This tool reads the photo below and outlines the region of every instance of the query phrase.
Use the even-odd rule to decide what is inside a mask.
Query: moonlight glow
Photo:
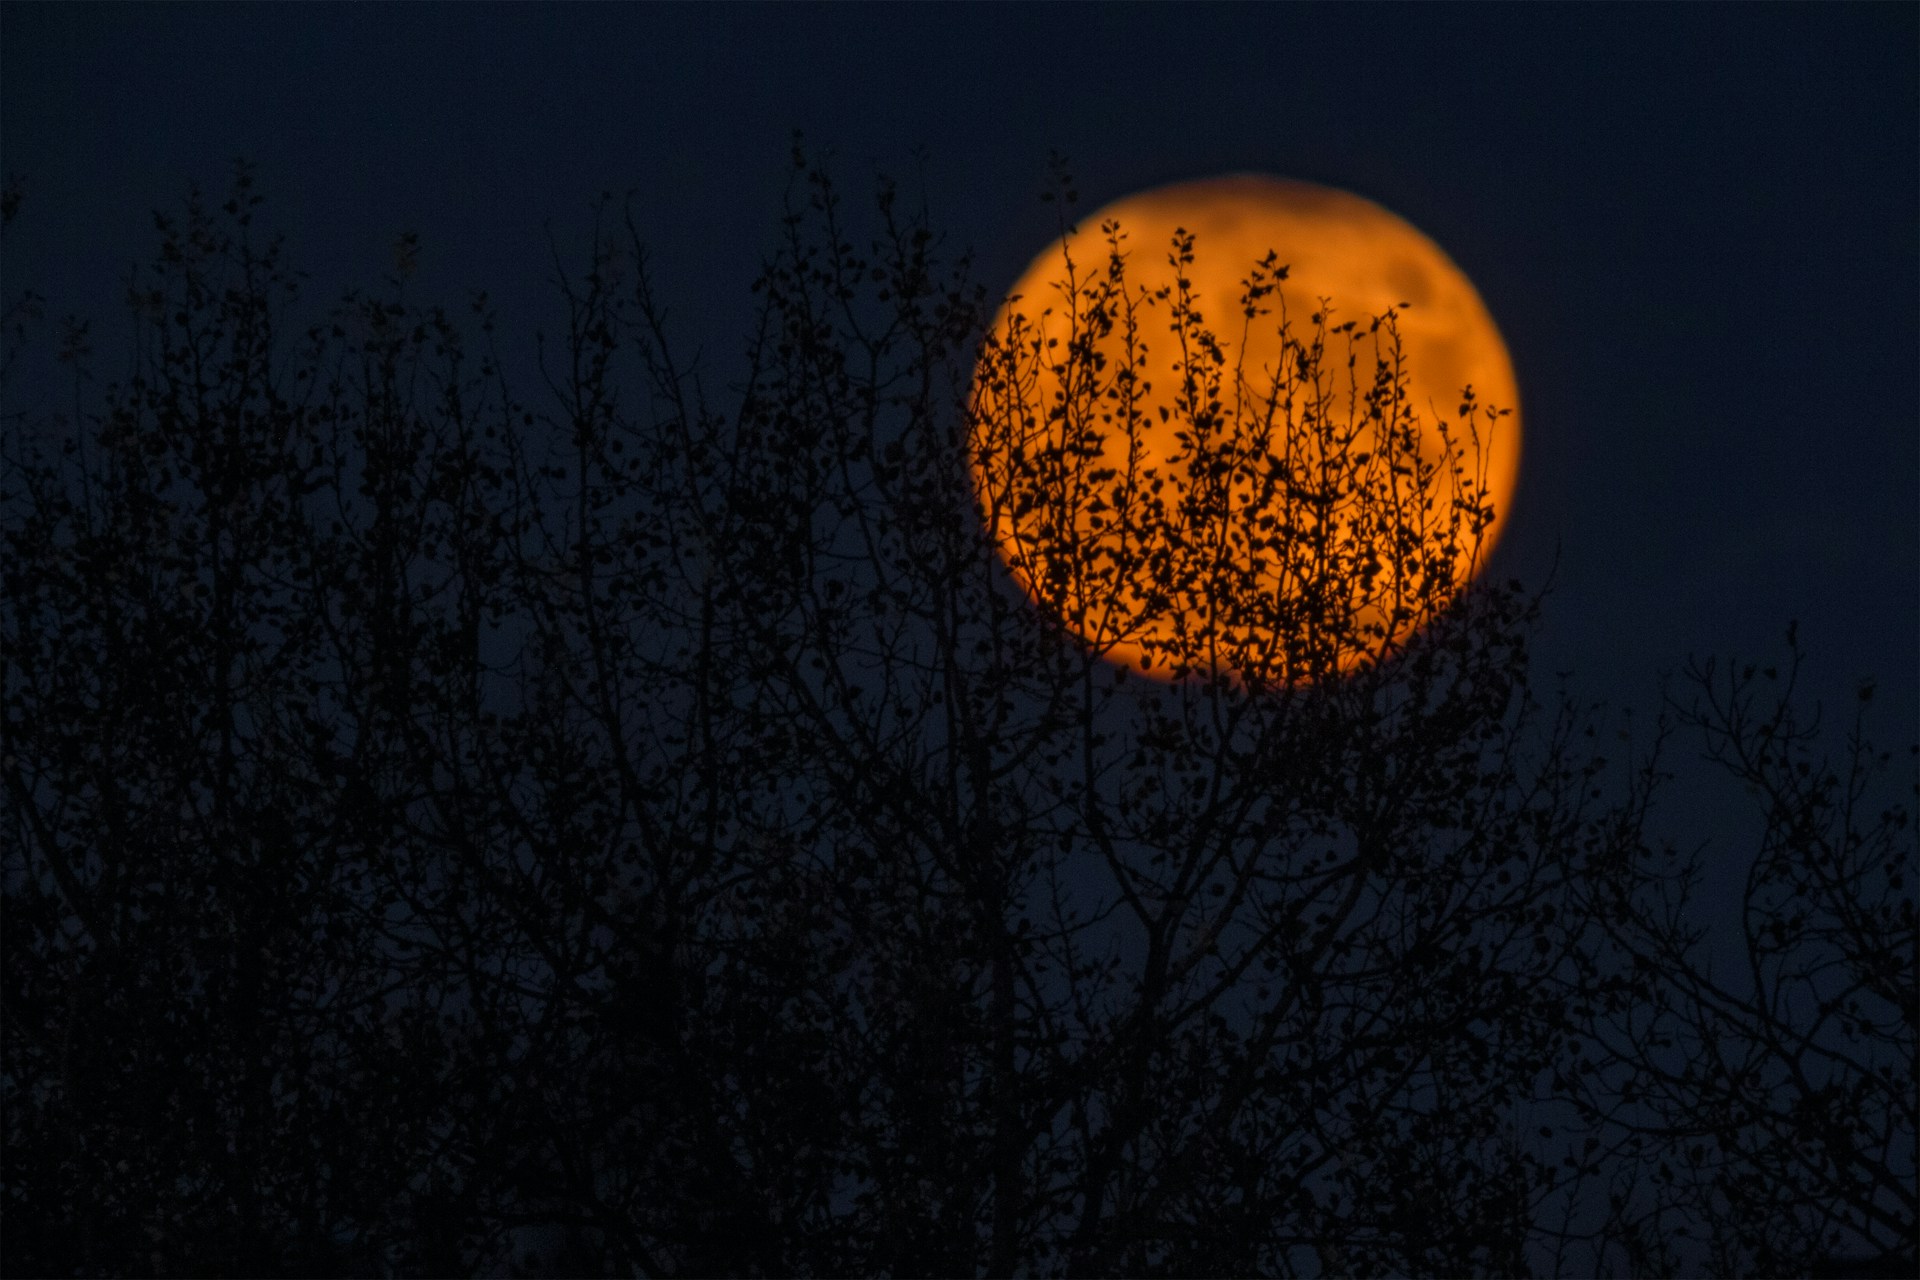
[[[1159,512],[1191,512],[1200,485],[1196,439],[1227,439],[1240,430],[1239,463],[1245,477],[1323,475],[1333,453],[1372,461],[1384,480],[1347,481],[1385,494],[1423,460],[1493,513],[1477,538],[1443,534],[1433,516],[1422,517],[1423,572],[1450,596],[1478,570],[1500,529],[1517,477],[1520,437],[1516,379],[1501,335],[1469,279],[1429,238],[1379,205],[1335,189],[1259,176],[1236,176],[1164,187],[1122,199],[1085,218],[1027,267],[994,322],[1001,354],[984,359],[974,384],[973,481],[996,542],[1019,584],[1102,657],[1164,677],[1179,669],[1165,655],[1180,648],[1190,669],[1238,667],[1265,643],[1264,669],[1285,680],[1331,666],[1347,671],[1420,625],[1357,569],[1335,588],[1374,639],[1313,663],[1301,657],[1312,645],[1278,634],[1314,608],[1293,598],[1324,590],[1301,565],[1315,522],[1360,546],[1358,507],[1268,505],[1262,527],[1216,529],[1214,562],[1241,559],[1243,587],[1170,596],[1147,583],[1168,580],[1169,548],[1143,544],[1172,538],[1189,564],[1193,538],[1136,514],[1150,492]],[[1369,411],[1382,357],[1393,363],[1389,330],[1371,322],[1394,307],[1400,372],[1383,415]],[[1249,319],[1242,301],[1250,269],[1270,252],[1287,273]],[[1212,360],[1174,330],[1182,277],[1191,306],[1221,353]],[[1231,526],[1249,506],[1228,484],[1213,496],[1211,526]],[[1096,299],[1113,261],[1106,229],[1118,224],[1125,289]],[[1168,249],[1180,231],[1193,235],[1192,260],[1175,268]],[[1399,454],[1380,445],[1387,421],[1401,422]],[[1468,385],[1478,405],[1470,420],[1460,412]],[[1371,556],[1363,547],[1338,563],[1362,566]],[[1195,380],[1210,368],[1222,376],[1210,389]],[[1291,549],[1270,531],[1291,530]],[[1512,412],[1490,420],[1488,406]]]

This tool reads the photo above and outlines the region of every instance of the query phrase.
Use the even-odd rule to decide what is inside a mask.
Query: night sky
[[[563,248],[581,242],[596,192],[629,190],[678,331],[722,382],[752,317],[749,286],[774,238],[793,130],[830,152],[850,193],[884,169],[927,198],[933,222],[999,289],[1045,244],[1053,216],[1039,201],[1051,149],[1068,156],[1088,209],[1157,183],[1255,170],[1345,187],[1388,206],[1443,245],[1475,281],[1511,346],[1527,429],[1520,487],[1495,570],[1539,585],[1559,558],[1541,651],[1547,670],[1570,669],[1582,696],[1645,707],[1689,653],[1777,656],[1785,624],[1798,618],[1817,696],[1843,698],[1858,675],[1879,677],[1882,739],[1908,741],[1920,702],[1920,432],[1916,432],[1916,49],[1920,12],[1910,5],[1509,7],[513,6],[9,6],[4,7],[3,159],[26,197],[5,246],[5,288],[38,290],[52,315],[92,315],[101,376],[119,373],[119,281],[154,249],[150,210],[177,207],[189,184],[221,192],[237,155],[258,162],[266,225],[287,232],[316,313],[347,284],[376,285],[401,230],[418,230],[425,250],[414,297],[459,302],[470,288],[490,289],[516,338],[556,319],[545,223]]]
[[[565,327],[556,274],[585,272],[596,197],[626,192],[678,350],[693,352],[713,403],[726,407],[757,312],[753,283],[777,245],[795,132],[829,162],[851,204],[889,173],[991,290],[1005,290],[1056,233],[1048,157],[1065,156],[1087,212],[1149,187],[1241,171],[1343,187],[1386,206],[1440,244],[1473,280],[1507,341],[1519,381],[1524,437],[1519,483],[1490,572],[1550,591],[1535,656],[1542,690],[1560,673],[1607,726],[1632,707],[1639,747],[1664,686],[1693,656],[1778,661],[1791,621],[1809,655],[1801,694],[1829,709],[1828,749],[1838,754],[1859,679],[1878,681],[1873,737],[1899,751],[1920,734],[1920,5],[1496,5],[104,5],[0,4],[0,171],[21,202],[0,249],[0,296],[41,295],[47,318],[15,366],[5,408],[39,424],[73,404],[54,358],[63,317],[90,318],[94,377],[123,382],[135,368],[124,283],[158,248],[153,212],[177,212],[194,186],[220,202],[239,158],[257,166],[257,227],[286,234],[292,263],[309,274],[302,320],[318,321],[349,287],[379,293],[404,233],[421,243],[405,300],[462,315],[474,290],[490,293],[516,394],[541,408],[533,335]],[[1709,838],[1724,852],[1697,900],[1728,938],[1761,819],[1753,803],[1710,776],[1686,743],[1651,829],[1689,848]]]

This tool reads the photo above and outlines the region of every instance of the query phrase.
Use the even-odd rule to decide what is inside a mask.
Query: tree
[[[1904,1275],[1915,1268],[1915,907],[1909,883],[1917,865],[1910,809],[1883,801],[1892,755],[1876,749],[1864,730],[1872,683],[1861,684],[1854,722],[1838,761],[1822,754],[1818,724],[1809,722],[1792,697],[1804,657],[1790,628],[1787,661],[1778,666],[1694,664],[1671,726],[1696,738],[1703,758],[1740,783],[1758,803],[1762,819],[1757,851],[1736,865],[1745,873],[1736,928],[1729,940],[1688,906],[1706,867],[1704,856],[1649,858],[1624,910],[1606,916],[1618,968],[1656,976],[1640,999],[1595,1024],[1597,1047],[1610,1069],[1590,1079],[1582,1109],[1647,1178],[1651,1196],[1615,1195],[1618,1230],[1631,1239],[1695,1240],[1714,1271],[1724,1274]],[[1741,1224],[1732,1232],[1700,1231],[1717,1220]]]
[[[554,261],[569,328],[538,360],[546,410],[519,398],[482,297],[476,335],[393,280],[301,331],[290,319],[299,283],[278,242],[258,243],[247,171],[224,209],[160,220],[161,257],[128,291],[142,334],[137,370],[84,420],[22,417],[7,440],[4,668],[7,1265],[35,1270],[719,1273],[1518,1272],[1552,1262],[1552,1213],[1592,1175],[1517,1119],[1551,1078],[1602,1133],[1643,1067],[1607,1030],[1645,1011],[1707,1028],[1691,970],[1632,964],[1666,942],[1647,916],[1651,763],[1612,782],[1588,716],[1534,691],[1526,646],[1540,601],[1512,583],[1455,592],[1453,566],[1487,527],[1467,458],[1420,456],[1395,357],[1393,321],[1300,332],[1284,377],[1291,455],[1225,405],[1260,403],[1188,298],[1131,289],[1120,228],[1063,303],[1075,400],[1035,405],[1032,329],[988,331],[992,300],[883,183],[863,251],[825,174],[801,158],[742,377],[718,407],[672,346],[636,229],[603,201],[584,273]],[[1128,354],[1165,334],[1191,347],[1183,501],[1093,465],[1101,432],[1129,431]],[[1160,683],[1109,665],[1070,623],[1124,579],[1145,607],[1205,618],[1156,655],[1187,678]],[[1850,1195],[1751,1157],[1707,1225],[1787,1187],[1832,1207]],[[1661,1113],[1644,1153],[1682,1151],[1682,1122],[1714,1125],[1737,1148],[1749,1131],[1701,1098]],[[1010,527],[1030,556],[1039,602],[1021,592],[994,543]],[[1328,380],[1349,355],[1377,377],[1343,407]],[[1611,1222],[1585,1229],[1614,1268],[1636,1242]],[[1872,1201],[1886,1228],[1913,1221],[1908,1191]],[[1859,953],[1911,944],[1911,910]],[[1228,504],[1284,530],[1248,543]],[[1911,1146],[1911,1100],[1876,1132]],[[1246,321],[1258,319],[1273,260],[1251,276]],[[1256,589],[1268,569],[1300,585],[1283,599]],[[1891,825],[1882,861],[1913,860]]]
[[[1340,681],[1271,680],[1272,668],[1311,663],[1322,676],[1362,642],[1364,601],[1323,589],[1309,653],[1247,653],[1229,672],[1171,687],[1127,679],[1047,621],[1102,593],[1066,579],[1038,612],[1008,590],[957,464],[970,440],[1019,504],[1025,468],[1090,457],[1097,413],[1127,369],[1098,339],[1147,340],[1120,324],[1126,260],[1112,243],[1105,272],[1073,303],[1092,317],[1066,356],[1089,375],[1041,448],[1019,449],[1021,362],[1032,358],[1016,327],[989,395],[1000,412],[982,428],[964,360],[941,381],[918,375],[964,347],[986,300],[933,286],[925,230],[897,223],[883,194],[883,241],[869,258],[840,239],[831,190],[813,191],[824,245],[794,237],[764,283],[777,323],[755,366],[743,458],[753,469],[733,576],[757,628],[754,703],[795,732],[788,807],[822,815],[831,851],[820,934],[905,915],[929,940],[880,943],[892,958],[869,995],[857,970],[833,984],[841,1017],[872,1045],[847,1074],[897,1099],[855,1132],[857,1196],[896,1255],[872,1255],[863,1269],[1286,1270],[1337,1242],[1346,1266],[1460,1269],[1518,1265],[1509,1211],[1527,1164],[1505,1119],[1557,1046],[1551,977],[1579,929],[1567,890],[1582,864],[1562,847],[1586,825],[1584,768],[1563,733],[1526,760],[1532,717],[1519,662],[1526,602],[1497,589],[1450,608],[1450,582],[1419,576],[1427,625],[1415,649]],[[1191,547],[1149,567],[1078,555],[1080,575],[1143,573],[1171,598],[1204,591],[1223,485],[1190,504],[1136,507],[1146,547]],[[1100,478],[1040,473],[1032,506],[1039,541],[1071,547],[1087,523],[1048,492],[1101,500]],[[1346,424],[1325,416],[1325,499],[1385,517],[1390,492],[1333,447]],[[1206,405],[1232,370],[1185,299],[1172,299],[1172,320],[1208,358],[1189,402]],[[1238,454],[1253,468],[1250,418],[1216,423],[1189,463],[1195,476]],[[883,277],[891,306],[871,319],[851,306],[854,281]],[[1310,392],[1333,335],[1319,332],[1297,367]],[[1367,549],[1351,541],[1326,557],[1322,589]],[[1168,663],[1192,667],[1222,637],[1200,631]],[[1409,1233],[1410,1207],[1444,1183],[1461,1203],[1416,1206],[1430,1225]],[[798,547],[806,558],[775,586],[760,567]],[[1391,571],[1409,585],[1425,567],[1403,559]],[[1447,475],[1431,465],[1418,474],[1430,493]],[[961,1204],[929,1220],[929,1195]]]

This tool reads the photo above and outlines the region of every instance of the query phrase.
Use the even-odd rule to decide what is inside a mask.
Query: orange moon
[[[1211,670],[1285,684],[1351,670],[1403,640],[1474,575],[1498,536],[1517,478],[1521,444],[1517,382],[1504,341],[1472,282],[1432,240],[1385,208],[1345,191],[1262,175],[1235,175],[1161,187],[1121,199],[1082,219],[1029,265],[1000,308],[973,380],[969,427],[974,492],[1002,558],[1021,587],[1097,655],[1164,680]],[[1268,293],[1248,299],[1250,271],[1271,252]],[[1391,528],[1376,513],[1391,507],[1400,514]],[[1448,525],[1448,509],[1474,513]]]

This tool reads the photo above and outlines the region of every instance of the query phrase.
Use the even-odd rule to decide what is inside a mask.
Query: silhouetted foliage
[[[1650,863],[1624,911],[1606,913],[1618,967],[1656,976],[1641,997],[1595,1025],[1608,1071],[1588,1079],[1581,1109],[1620,1140],[1622,1161],[1645,1175],[1653,1194],[1614,1201],[1628,1232],[1652,1243],[1696,1239],[1717,1274],[1903,1274],[1914,1269],[1916,941],[1913,818],[1907,806],[1887,804],[1881,782],[1894,760],[1871,744],[1863,727],[1873,685],[1861,684],[1855,720],[1837,761],[1821,754],[1818,731],[1792,700],[1803,657],[1790,628],[1788,661],[1779,668],[1700,662],[1688,670],[1689,698],[1674,706],[1676,727],[1691,732],[1707,759],[1753,795],[1763,815],[1756,854],[1742,863],[1737,933],[1718,938],[1687,910],[1688,897],[1713,866],[1700,855]]]
[[[801,157],[740,380],[716,401],[673,348],[635,227],[602,201],[584,273],[555,264],[568,329],[539,348],[540,408],[516,389],[484,297],[466,320],[403,300],[421,244],[403,240],[389,287],[300,324],[297,272],[256,230],[247,171],[224,206],[157,220],[161,255],[128,285],[139,336],[134,370],[77,419],[39,408],[8,417],[4,487],[5,1259],[9,1272],[749,1274],[1573,1274],[1671,1268],[1682,1225],[1701,1239],[1692,1266],[1785,1270],[1913,1247],[1913,836],[1904,809],[1868,816],[1881,758],[1863,743],[1828,766],[1793,716],[1705,667],[1689,724],[1766,805],[1744,920],[1752,976],[1719,977],[1648,824],[1659,755],[1607,765],[1590,715],[1534,687],[1527,644],[1541,601],[1514,583],[1452,591],[1452,554],[1485,535],[1485,504],[1448,459],[1389,456],[1415,410],[1398,395],[1392,323],[1301,333],[1281,388],[1316,409],[1259,438],[1217,388],[1245,384],[1188,300],[1130,294],[1120,240],[1066,309],[1101,339],[1192,342],[1187,503],[1132,500],[1084,466],[1125,383],[1100,340],[1066,344],[1090,390],[1055,413],[1020,400],[1028,330],[988,334],[993,300],[883,183],[860,250],[829,181]],[[1126,581],[1148,609],[1234,599],[1237,622],[1197,628],[1163,657],[1180,682],[1129,676],[1056,620]],[[1040,609],[1015,586],[976,504],[969,466],[980,465],[1083,576]],[[1162,552],[1123,559],[1076,531],[1094,501]],[[1350,353],[1379,371],[1371,394],[1343,407],[1315,390]],[[1251,562],[1287,563],[1321,538],[1298,594],[1262,595]],[[1370,470],[1341,432],[1378,407],[1388,451]],[[1275,522],[1256,547],[1222,515],[1252,500]],[[1393,609],[1423,624],[1390,644]]]

